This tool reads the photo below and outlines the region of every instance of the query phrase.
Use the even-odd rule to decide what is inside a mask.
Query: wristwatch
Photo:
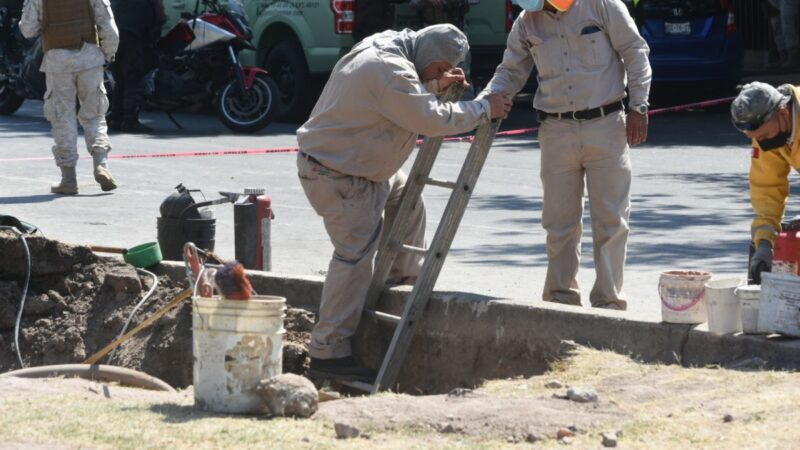
[[[649,108],[647,104],[636,104],[638,105],[633,105],[629,108],[633,111],[638,113],[642,115],[647,115],[648,113]]]

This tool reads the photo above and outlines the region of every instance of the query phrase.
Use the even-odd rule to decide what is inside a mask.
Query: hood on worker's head
[[[469,45],[466,35],[456,27],[450,24],[438,24],[415,31],[408,29],[397,31],[389,30],[369,36],[356,45],[352,51],[358,52],[370,47],[374,47],[386,52],[400,56],[413,63],[418,74],[422,73],[427,66],[434,62],[445,61],[456,67],[464,61],[469,50]]]
[[[731,117],[734,124],[739,131],[754,131],[766,122],[770,120],[779,107],[789,101],[792,93],[783,86],[779,89],[762,82],[755,81],[745,85],[731,104]]]
[[[411,60],[414,64],[418,74],[422,73],[431,63],[445,61],[455,67],[464,61],[469,50],[469,45],[466,35],[452,24],[438,24],[421,29],[416,33]]]

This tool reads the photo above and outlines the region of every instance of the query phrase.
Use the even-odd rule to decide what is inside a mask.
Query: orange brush
[[[233,300],[249,300],[252,295],[252,287],[244,268],[238,261],[232,261],[225,264],[222,268],[218,269],[214,278],[216,286],[224,299]]]

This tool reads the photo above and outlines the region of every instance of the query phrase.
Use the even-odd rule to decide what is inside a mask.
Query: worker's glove
[[[756,284],[761,284],[761,272],[771,272],[773,256],[773,249],[771,243],[766,240],[761,240],[751,259],[749,269],[749,278]]]

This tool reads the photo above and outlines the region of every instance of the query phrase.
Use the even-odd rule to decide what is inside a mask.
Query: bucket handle
[[[697,305],[705,296],[705,291],[704,289],[694,298],[687,305],[676,307],[670,304],[666,301],[665,296],[663,290],[663,286],[660,286],[659,290],[660,298],[662,305],[668,309],[674,311],[678,312],[685,311]]]

